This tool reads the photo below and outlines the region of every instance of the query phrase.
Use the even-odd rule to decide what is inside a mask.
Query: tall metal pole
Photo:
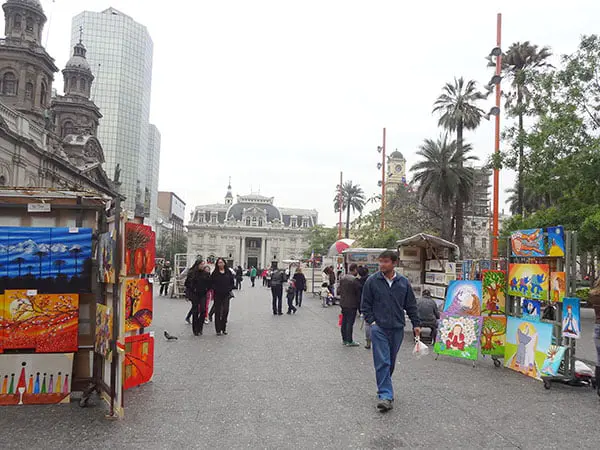
[[[342,239],[342,220],[343,198],[342,190],[343,182],[343,172],[340,172],[340,179],[338,191],[338,205],[339,213],[338,234],[338,239]]]
[[[382,158],[382,177],[381,184],[382,188],[381,201],[381,230],[383,231],[385,228],[385,219],[386,197],[386,128],[383,128],[383,135]]]
[[[492,228],[493,238],[493,250],[492,255],[494,260],[498,258],[499,232],[499,169],[494,167],[493,182],[493,224]],[[500,150],[500,114],[499,110],[501,101],[501,80],[496,85],[496,106],[498,109],[498,113],[495,118],[495,145],[494,150],[496,155],[498,155]],[[501,34],[502,18],[501,13],[497,13],[497,39],[496,46],[501,49]],[[496,57],[496,74],[499,78],[501,74],[502,53]]]

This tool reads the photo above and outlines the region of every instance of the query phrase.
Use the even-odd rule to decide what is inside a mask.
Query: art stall
[[[349,248],[342,252],[344,259],[344,268],[346,273],[350,265],[354,263],[360,266],[364,266],[368,268],[369,274],[373,274],[379,270],[379,255],[388,249],[384,248]]]
[[[398,264],[398,272],[408,278],[411,283],[416,296],[419,297],[424,289],[428,289],[431,293],[433,298],[442,303],[446,295],[446,290],[451,281],[456,280],[456,260],[459,256],[459,249],[457,245],[438,237],[421,233],[411,237],[397,241],[399,259]]]

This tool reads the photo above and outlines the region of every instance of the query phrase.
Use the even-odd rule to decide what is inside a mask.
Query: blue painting
[[[565,257],[565,234],[563,226],[556,226],[554,227],[547,227],[548,243],[548,256],[555,257]]]
[[[25,227],[0,227],[0,292],[9,289],[28,289],[37,290],[43,293],[66,293],[90,292],[92,260],[91,256],[92,246],[92,230],[88,228],[47,228]]]
[[[530,229],[528,230],[522,230],[513,232],[511,236],[511,240],[512,256],[521,257],[538,257],[545,256],[545,243],[543,229]]]
[[[567,347],[551,345],[546,356],[546,360],[544,362],[542,366],[541,373],[542,376],[555,376],[557,375]]]
[[[563,336],[571,338],[578,339],[581,337],[580,301],[578,298],[565,298],[563,299],[562,322],[562,328]]]
[[[447,289],[444,311],[450,315],[467,316],[480,316],[482,309],[482,281],[456,280],[451,282]]]
[[[540,319],[541,305],[541,301],[527,299],[523,299],[522,304],[522,317],[524,320],[535,321],[539,321]]]

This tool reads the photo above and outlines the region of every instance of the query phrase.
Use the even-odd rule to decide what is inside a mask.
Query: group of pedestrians
[[[213,305],[208,316],[214,316],[216,335],[227,335],[227,321],[229,313],[230,301],[233,296],[233,290],[235,286],[235,277],[223,258],[218,258],[211,274],[210,268],[203,260],[197,260],[188,272],[185,283],[185,290],[186,296],[191,302],[192,329],[194,336],[203,335],[203,328],[207,315],[208,303],[212,290]]]
[[[293,276],[289,280],[285,271],[274,267],[269,273],[268,285],[270,286],[272,297],[272,314],[278,316],[283,315],[283,291],[284,285],[287,280],[288,284],[286,291],[286,297],[288,309],[287,312],[288,315],[295,314],[302,305],[303,295],[307,288],[306,278],[302,272],[301,268],[297,268]]]

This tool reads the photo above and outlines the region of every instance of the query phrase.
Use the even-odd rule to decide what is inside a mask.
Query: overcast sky
[[[411,166],[416,161],[415,152],[424,138],[435,138],[440,132],[430,110],[444,83],[459,75],[486,84],[492,75],[484,58],[495,45],[496,12],[503,13],[503,49],[516,41],[529,40],[538,45],[549,45],[557,55],[574,51],[581,35],[597,32],[600,4],[596,1],[441,1],[403,2],[396,0],[301,0],[172,0],[168,2],[153,0],[41,0],[51,23],[46,27],[48,50],[62,69],[70,55],[70,18],[83,10],[101,11],[112,5],[147,26],[155,44],[151,120],[162,132],[160,189],[173,191],[186,201],[188,214],[195,205],[222,201],[231,175],[234,194],[248,194],[251,190],[274,198],[279,206],[318,209],[321,222],[331,226],[337,221],[331,203],[341,170],[345,178],[361,185],[368,197],[378,192],[377,146],[381,144],[383,127],[387,127],[388,149],[402,151]],[[493,122],[484,122],[476,132],[465,134],[483,161],[493,150]],[[502,191],[514,184],[514,174],[502,174]],[[62,92],[62,77],[57,77],[56,88]]]

